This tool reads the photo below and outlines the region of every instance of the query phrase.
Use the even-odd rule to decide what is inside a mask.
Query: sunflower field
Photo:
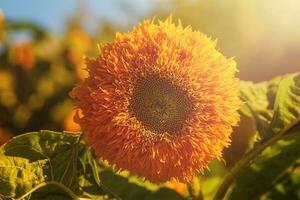
[[[297,0],[277,1],[245,0],[212,1],[202,0],[160,0],[67,1],[63,3],[57,0],[42,3],[35,0],[29,0],[27,4],[14,0],[0,3],[0,200],[65,200],[69,199],[84,200],[92,199],[135,200],[254,200],[296,200],[300,198],[300,4]]]

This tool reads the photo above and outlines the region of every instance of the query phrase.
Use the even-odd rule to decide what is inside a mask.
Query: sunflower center
[[[171,134],[178,132],[183,126],[186,120],[191,108],[189,100],[186,92],[177,86],[170,83],[166,80],[156,77],[147,78],[138,80],[135,88],[133,94],[131,105],[131,110],[133,115],[142,123],[145,128],[150,130],[156,132],[160,133],[167,132]]]

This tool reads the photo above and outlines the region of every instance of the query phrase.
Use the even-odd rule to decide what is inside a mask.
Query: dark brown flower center
[[[134,90],[133,96],[131,104],[131,109],[134,116],[142,123],[145,128],[155,132],[161,133],[166,132],[173,134],[179,131],[183,126],[191,109],[190,102],[188,98],[187,93],[179,87],[175,86],[167,81],[157,77],[147,78],[138,80],[136,86]]]

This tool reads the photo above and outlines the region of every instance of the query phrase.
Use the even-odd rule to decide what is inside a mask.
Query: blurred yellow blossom
[[[0,146],[6,143],[9,139],[13,137],[13,135],[9,132],[6,130],[2,128],[0,128]]]
[[[77,113],[81,114],[80,113],[78,109],[73,109],[75,110],[70,111],[67,115],[64,120],[64,130],[69,131],[75,131],[73,132],[81,131],[80,125],[75,122],[74,121],[74,117],[76,117],[76,113]]]
[[[184,196],[186,195],[188,191],[187,189],[187,185],[183,183],[176,181],[169,181],[165,183],[165,186],[171,189],[176,191],[178,193]]]
[[[21,68],[26,71],[32,69],[34,66],[36,61],[34,49],[32,44],[28,42],[22,42],[24,43],[15,44],[15,45],[11,47],[10,54],[10,61],[14,64],[20,65]]]
[[[1,70],[0,73],[0,78],[1,82],[0,87],[0,104],[6,107],[10,107],[14,106],[17,102],[17,98],[14,92],[14,77],[9,73],[7,71]]]
[[[77,76],[77,78],[82,79],[86,78],[88,74],[84,69],[85,67],[84,59],[83,55],[84,55],[91,49],[92,45],[92,40],[88,33],[83,30],[84,29],[77,28],[73,28],[71,29],[70,29],[67,35],[67,40],[69,47],[67,55],[69,59],[74,66],[75,68],[75,72]]]
[[[4,13],[0,8],[0,44],[3,40],[4,38],[4,24],[5,18]]]

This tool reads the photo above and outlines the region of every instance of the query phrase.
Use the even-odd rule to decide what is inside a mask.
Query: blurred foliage
[[[0,121],[2,144],[6,134],[3,132],[9,132],[14,135],[34,130],[45,129],[79,131],[80,127],[72,120],[75,113],[72,100],[69,98],[68,94],[76,82],[81,80],[87,75],[84,64],[84,55],[90,55],[92,56],[97,54],[97,43],[105,43],[111,41],[114,36],[115,29],[108,25],[104,25],[95,36],[87,33],[81,26],[80,21],[76,21],[76,23],[70,23],[65,32],[62,36],[58,37],[45,32],[43,28],[28,22],[20,22],[5,20],[3,12],[0,16],[0,82]]]

